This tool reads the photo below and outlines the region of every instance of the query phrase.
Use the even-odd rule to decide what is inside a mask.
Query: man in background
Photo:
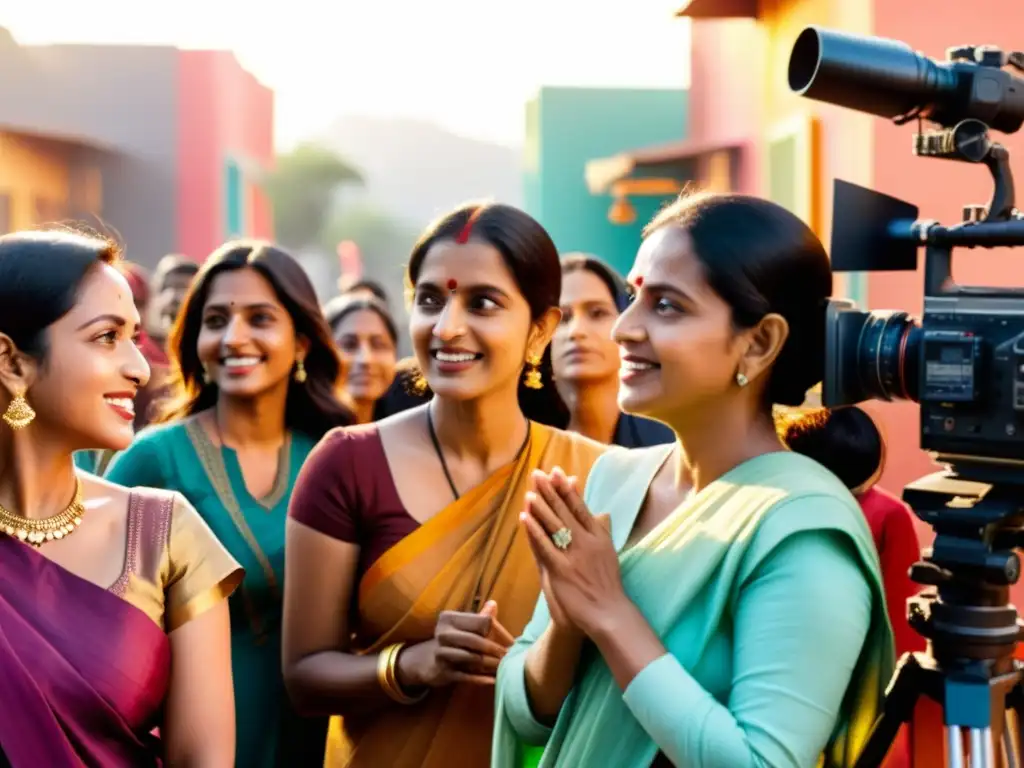
[[[194,261],[182,255],[172,254],[163,257],[157,265],[151,285],[151,302],[147,323],[150,336],[163,348],[166,343],[167,336],[176,319],[184,299],[199,269],[199,265]]]

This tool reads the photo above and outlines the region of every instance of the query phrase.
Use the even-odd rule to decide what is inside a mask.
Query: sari
[[[855,762],[878,715],[893,665],[893,645],[873,540],[855,500],[834,476],[811,459],[787,452],[766,454],[741,464],[695,494],[634,545],[625,547],[652,481],[673,449],[668,446],[610,453],[601,459],[586,488],[585,501],[592,512],[611,512],[611,535],[619,555],[623,587],[668,652],[641,670],[623,692],[595,647],[585,646],[575,683],[551,729],[533,719],[524,679],[527,652],[551,621],[543,595],[529,625],[499,666],[492,767],[509,768],[539,764],[543,768],[571,768],[594,765],[647,768],[657,756],[676,765],[746,765],[758,759],[769,765],[813,765],[848,768]],[[740,585],[749,586],[776,550],[789,542],[822,533],[841,542],[852,566],[839,572],[833,560],[800,558],[799,580],[815,579],[841,600],[852,580],[871,599],[864,611],[864,634],[847,636],[855,645],[850,676],[821,674],[826,667],[836,671],[838,650],[817,642],[819,617],[797,595],[777,596],[793,602],[752,603],[759,620],[745,607],[749,621],[763,628],[776,625],[781,612],[807,624],[804,646],[815,649],[798,664],[778,662],[787,656],[785,632],[758,636],[755,664],[733,671],[732,655]],[[732,676],[756,670],[773,676],[744,698]],[[809,682],[805,669],[828,683]],[[776,566],[767,580],[778,580],[783,571]],[[542,755],[523,745],[543,745]],[[787,555],[820,550],[787,550]],[[790,573],[783,594],[794,582]]]
[[[224,599],[241,577],[237,565],[224,553],[190,508],[175,504],[174,496],[151,492],[133,493],[128,524],[128,544],[122,576],[107,590],[64,569],[28,545],[7,536],[0,536],[0,721],[0,763],[19,768],[46,766],[162,766],[162,747],[153,730],[159,726],[171,674],[171,645],[167,633]]]
[[[606,447],[579,436],[531,422],[529,442],[518,458],[458,499],[381,555],[368,569],[358,584],[357,617],[353,651],[372,655],[393,642],[417,643],[432,639],[438,615],[445,610],[478,611],[487,600],[497,601],[499,621],[515,636],[526,626],[540,590],[539,575],[518,518],[534,469],[549,471],[557,465],[583,483],[592,465]],[[331,718],[325,766],[353,768],[482,768],[489,765],[495,691],[490,686],[461,684],[431,691],[423,703]]]

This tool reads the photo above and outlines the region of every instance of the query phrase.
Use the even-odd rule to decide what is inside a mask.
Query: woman
[[[595,258],[582,254],[570,254],[562,260],[561,322],[552,339],[552,360],[557,389],[569,412],[568,429],[602,442],[630,448],[674,442],[674,435],[670,429],[657,422],[621,412],[618,405],[620,359],[618,348],[610,333],[619,314],[629,305],[629,296],[623,281],[614,271]]]
[[[331,723],[326,766],[421,768],[488,765],[493,709],[493,677],[499,658],[528,619],[539,591],[539,579],[517,521],[532,470],[561,466],[583,480],[603,447],[582,437],[536,424],[527,416],[546,413],[545,399],[556,399],[542,355],[557,324],[560,273],[556,248],[541,225],[520,210],[502,205],[460,207],[431,226],[412,250],[408,276],[414,292],[410,320],[411,340],[432,401],[370,425],[333,432],[317,447],[304,467],[292,501],[287,537],[284,658],[286,682],[295,703],[304,710],[342,715]]]
[[[599,460],[581,501],[576,484],[561,471],[538,473],[522,519],[542,575],[544,595],[530,624],[500,665],[493,765],[516,765],[518,739],[545,745],[541,766],[682,766],[704,768],[769,765],[779,768],[816,766],[824,750],[826,766],[852,765],[878,709],[893,664],[892,644],[871,536],[853,497],[829,471],[806,457],[786,451],[773,427],[772,404],[797,405],[823,374],[825,302],[831,291],[830,261],[818,240],[799,219],[773,203],[739,195],[682,197],[650,223],[630,277],[638,297],[616,323],[615,336],[623,354],[621,406],[671,425],[679,441],[673,445],[611,453]],[[611,512],[607,528],[587,510]]]
[[[326,721],[304,721],[289,708],[280,672],[281,618],[285,520],[288,502],[298,471],[319,437],[330,427],[351,423],[351,416],[333,396],[339,376],[339,363],[313,288],[300,265],[288,254],[265,243],[229,242],[207,259],[186,299],[169,339],[173,396],[158,425],[142,433],[130,448],[115,459],[107,475],[110,480],[176,490],[190,500],[234,557],[246,567],[245,581],[231,604],[231,648],[238,730],[237,765],[247,767],[322,765]]]
[[[397,328],[385,305],[375,299],[342,297],[326,308],[325,314],[341,356],[345,394],[352,404],[357,424],[369,423],[381,417],[377,407],[394,380],[396,372],[398,337]]]
[[[142,489],[131,490],[74,470],[73,451],[124,448],[133,440],[134,398],[150,377],[147,364],[134,342],[142,324],[128,285],[118,268],[117,246],[105,240],[63,232],[20,232],[0,238],[0,522],[0,764],[21,768],[76,765],[113,766],[203,765],[227,768],[235,757],[227,598],[241,579],[241,570],[182,496]]]

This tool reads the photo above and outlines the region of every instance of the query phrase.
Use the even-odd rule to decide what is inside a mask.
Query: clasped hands
[[[549,474],[536,470],[532,476],[532,490],[526,494],[526,508],[519,517],[527,533],[532,552],[541,574],[542,589],[546,599],[553,624],[560,629],[581,631],[592,639],[615,623],[619,608],[632,605],[623,589],[618,557],[610,532],[610,520],[607,514],[592,516],[579,494],[575,478],[568,477],[557,467]]]
[[[430,688],[442,687],[456,683],[493,685],[498,665],[515,639],[497,618],[498,604],[489,600],[478,613],[455,611],[443,611],[438,617],[433,638],[409,647],[402,652],[397,662],[397,672],[402,689]]]

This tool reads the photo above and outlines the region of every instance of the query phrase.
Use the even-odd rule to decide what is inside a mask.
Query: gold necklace
[[[75,531],[82,521],[84,510],[81,481],[76,477],[76,488],[74,497],[70,505],[60,513],[44,519],[30,519],[15,514],[0,506],[0,531],[38,548],[46,542],[56,539],[61,539]]]

